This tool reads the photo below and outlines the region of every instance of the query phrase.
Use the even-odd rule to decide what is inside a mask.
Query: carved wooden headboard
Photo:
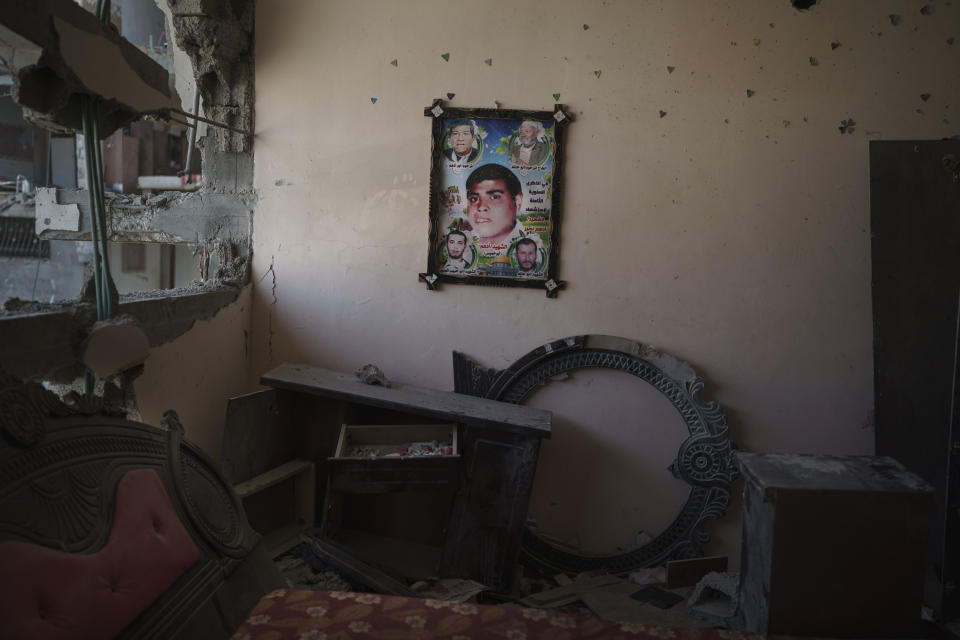
[[[160,429],[124,419],[120,406],[105,400],[74,395],[65,402],[38,384],[20,382],[0,373],[0,618],[5,629],[33,637],[228,638],[263,594],[284,584],[281,576],[257,544],[260,536],[250,528],[239,501],[206,454],[183,438],[183,428],[173,411],[166,412]]]

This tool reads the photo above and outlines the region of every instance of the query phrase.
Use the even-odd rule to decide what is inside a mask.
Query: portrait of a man
[[[444,156],[447,160],[461,164],[473,164],[481,153],[477,137],[477,129],[475,123],[471,120],[463,118],[452,120],[449,131],[449,137],[450,148],[444,150]]]
[[[461,272],[468,268],[470,261],[466,259],[467,242],[468,242],[466,234],[463,231],[453,230],[448,233],[445,245],[446,247],[447,258],[442,268],[443,271],[452,272]]]
[[[550,144],[546,137],[542,124],[531,120],[527,120],[522,122],[517,131],[517,135],[509,149],[509,158],[513,164],[527,166],[538,166],[545,162],[550,152]]]
[[[537,266],[537,256],[538,250],[536,242],[529,238],[522,238],[516,244],[516,257],[520,273],[530,273],[535,271]]]
[[[511,170],[500,164],[485,164],[477,168],[471,173],[466,182],[467,203],[467,216],[475,234],[480,238],[490,243],[500,244],[506,242],[513,236],[519,234],[520,225],[516,218],[517,212],[521,209],[523,200],[522,187],[519,180]]]

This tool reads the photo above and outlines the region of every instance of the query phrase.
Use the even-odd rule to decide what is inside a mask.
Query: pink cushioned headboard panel
[[[119,482],[113,525],[107,544],[94,554],[72,554],[32,544],[10,541],[0,542],[0,626],[3,637],[48,640],[107,640],[115,637],[150,605],[188,569],[200,560],[200,553],[177,516],[156,472],[150,468],[128,471]]]

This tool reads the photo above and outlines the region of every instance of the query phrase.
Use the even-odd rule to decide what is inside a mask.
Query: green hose
[[[105,197],[103,189],[104,182],[102,160],[100,146],[100,122],[98,101],[95,97],[81,94],[81,116],[84,139],[87,182],[91,223],[91,236],[94,258],[94,283],[97,317],[98,321],[112,317],[114,310],[115,286],[109,268]],[[103,24],[110,24],[110,0],[97,0],[95,15]],[[95,381],[93,373],[87,369],[84,378],[84,392],[91,395],[94,391]]]

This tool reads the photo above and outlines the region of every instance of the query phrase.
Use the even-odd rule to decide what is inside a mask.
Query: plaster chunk
[[[149,340],[133,318],[128,316],[120,316],[94,324],[88,337],[83,346],[83,363],[99,378],[106,378],[121,373],[145,362],[150,350]]]

